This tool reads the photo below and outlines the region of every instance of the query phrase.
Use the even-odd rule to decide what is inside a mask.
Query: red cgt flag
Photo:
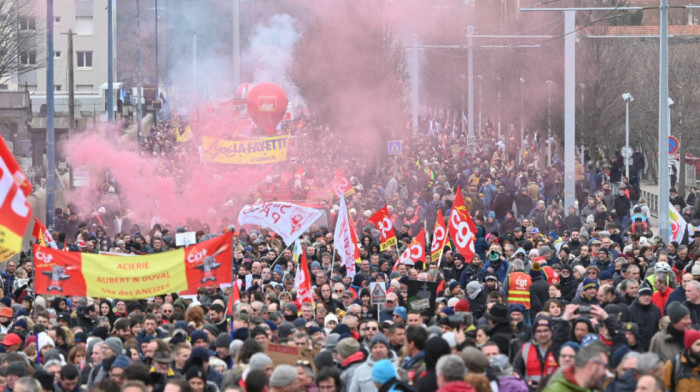
[[[304,303],[310,303],[314,304],[314,299],[312,289],[312,284],[308,267],[306,255],[306,252],[302,252],[300,262],[295,279],[295,287],[297,290],[297,302],[299,306]]]
[[[381,233],[380,246],[380,250],[383,251],[389,247],[397,244],[397,240],[393,226],[386,204],[384,206],[368,219],[373,222]]]
[[[354,193],[354,189],[348,178],[345,174],[342,169],[336,169],[335,176],[331,184],[331,188],[328,192],[339,198],[343,195],[348,196]]]
[[[232,315],[233,313],[233,306],[239,303],[241,298],[240,295],[239,281],[237,278],[233,283],[231,296],[230,297],[227,306],[226,314],[228,315]]]
[[[40,245],[45,247],[48,246],[54,249],[58,249],[57,245],[53,238],[51,234],[41,222],[35,216],[34,218],[33,237],[38,240]]]
[[[454,242],[455,248],[464,258],[467,263],[471,263],[475,253],[476,228],[466,208],[459,186],[458,186],[454,203],[450,216],[448,231],[450,236]]]
[[[22,239],[30,219],[32,210],[25,198],[33,191],[31,185],[4,141],[0,138],[0,248],[4,248],[3,254],[20,252],[22,245]]]
[[[412,241],[399,258],[393,268],[392,272],[396,270],[399,264],[413,265],[419,261],[425,262],[425,229],[422,229],[418,234]]]
[[[443,249],[448,242],[449,237],[448,236],[447,229],[444,222],[444,218],[441,210],[438,210],[436,222],[434,230],[432,243],[431,248],[431,262],[438,262],[442,256]]]

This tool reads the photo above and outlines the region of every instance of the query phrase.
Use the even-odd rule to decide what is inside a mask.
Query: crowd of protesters
[[[576,205],[562,205],[563,163],[554,155],[548,167],[536,133],[521,141],[513,136],[500,140],[489,126],[471,152],[459,130],[433,131],[405,137],[401,158],[369,159],[347,155],[343,138],[324,125],[307,122],[295,132],[297,140],[294,158],[276,166],[272,174],[261,180],[260,193],[242,199],[328,198],[326,191],[336,169],[343,169],[353,188],[346,201],[359,241],[361,259],[355,276],[349,278],[333,250],[333,225],[339,209],[336,197],[328,203],[328,225],[313,225],[301,238],[314,288],[315,304],[296,302],[295,277],[298,266],[290,246],[266,228],[235,228],[235,216],[218,216],[215,221],[192,220],[175,224],[132,222],[119,202],[119,184],[104,181],[102,203],[90,211],[78,211],[74,205],[57,211],[51,226],[59,247],[69,251],[151,254],[175,248],[175,232],[196,231],[198,241],[227,230],[234,230],[234,270],[241,283],[240,302],[227,311],[231,289],[200,287],[195,297],[180,297],[175,293],[143,300],[35,295],[32,290],[32,256],[5,263],[0,302],[0,387],[9,392],[76,392],[82,389],[109,392],[323,391],[446,391],[688,391],[700,386],[700,232],[688,233],[680,243],[663,244],[651,223],[651,211],[639,190],[641,171],[632,170],[633,178],[625,178],[619,159],[604,160],[587,155],[576,166]],[[438,261],[395,265],[401,252],[424,227],[431,236],[439,210],[448,219],[458,186],[477,228],[474,259],[468,260],[448,245]],[[407,286],[414,279],[439,283],[434,315],[409,309]],[[379,232],[367,218],[387,203],[399,245],[380,251]],[[161,124],[141,148],[156,155],[179,151],[172,125]],[[268,348],[271,344],[289,345],[314,354],[313,358],[280,365]],[[700,217],[694,188],[685,200],[673,193],[671,200],[689,222]],[[369,284],[376,281],[387,287],[386,304],[378,308],[370,303]],[[112,224],[115,214],[123,217],[120,228]]]

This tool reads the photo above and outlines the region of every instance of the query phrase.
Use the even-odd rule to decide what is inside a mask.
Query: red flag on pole
[[[379,210],[373,215],[369,219],[369,221],[373,222],[381,233],[380,250],[383,251],[389,247],[397,244],[397,240],[393,226],[386,204]]]
[[[404,251],[397,261],[392,271],[395,271],[398,267],[399,264],[403,264],[412,265],[419,261],[425,262],[425,229],[422,229],[409,245]]]
[[[434,230],[432,243],[431,250],[431,262],[438,262],[442,256],[443,250],[448,241],[448,235],[444,220],[444,218],[441,210],[438,210],[436,222]]]
[[[297,290],[297,301],[300,306],[304,303],[310,303],[314,304],[314,298],[313,296],[311,279],[307,263],[306,252],[302,252],[299,265],[295,279],[295,287]]]
[[[233,283],[232,288],[232,292],[228,302],[226,313],[228,315],[232,315],[233,313],[233,306],[239,303],[240,301],[240,294],[239,281],[237,278]]]
[[[35,217],[34,218],[33,237],[38,240],[40,245],[45,247],[48,246],[54,249],[58,249],[57,245],[53,238],[52,238],[51,234],[43,224]]]
[[[476,228],[466,208],[459,186],[458,186],[452,211],[451,211],[448,230],[450,236],[454,242],[455,248],[464,258],[466,263],[470,263],[474,257],[475,253]]]

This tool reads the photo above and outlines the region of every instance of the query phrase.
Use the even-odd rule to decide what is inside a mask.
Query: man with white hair
[[[437,384],[439,388],[437,392],[451,392],[455,391],[466,392],[471,392],[475,390],[471,385],[463,381],[467,373],[467,370],[461,356],[454,354],[442,356],[438,361],[436,366]]]

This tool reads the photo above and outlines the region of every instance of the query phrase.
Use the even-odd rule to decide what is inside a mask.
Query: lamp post
[[[547,118],[548,126],[547,149],[548,154],[547,158],[547,162],[548,166],[552,165],[551,157],[552,157],[551,145],[552,143],[552,136],[551,113],[551,88],[553,84],[553,81],[547,79],[546,83],[548,87],[548,120]]]
[[[629,180],[629,158],[631,157],[632,153],[631,149],[629,145],[629,111],[630,103],[635,100],[632,95],[628,93],[623,93],[622,97],[625,102],[626,106],[626,116],[625,139],[625,145],[623,155],[625,166],[625,175]]]

